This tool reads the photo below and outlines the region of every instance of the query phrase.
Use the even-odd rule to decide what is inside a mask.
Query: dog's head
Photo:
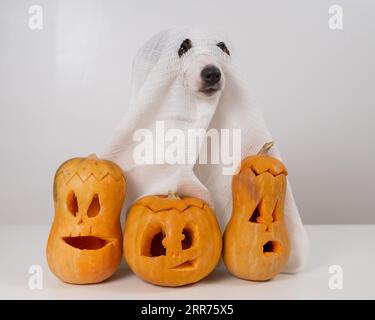
[[[225,77],[219,59],[213,55],[202,52],[196,54],[187,67],[184,73],[185,82],[190,89],[194,92],[205,97],[209,97],[214,95],[223,90],[225,85]],[[190,39],[185,39],[178,49],[178,54],[179,58],[183,58],[193,47],[194,45]],[[230,53],[224,42],[216,42],[216,47],[229,57]]]

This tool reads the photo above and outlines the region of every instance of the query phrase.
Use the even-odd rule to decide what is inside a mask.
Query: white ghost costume
[[[127,193],[125,210],[137,199],[145,195],[166,194],[171,190],[181,195],[197,197],[207,202],[214,209],[223,232],[230,218],[232,209],[231,175],[223,174],[224,164],[200,164],[198,160],[204,142],[198,138],[199,143],[194,146],[188,138],[194,130],[227,129],[241,129],[241,158],[258,153],[264,143],[272,140],[261,114],[250,97],[249,92],[238,76],[231,57],[218,47],[217,43],[223,41],[230,47],[224,39],[203,31],[182,28],[162,31],[149,40],[140,50],[134,61],[132,77],[131,100],[124,117],[106,146],[99,156],[114,161],[125,171],[127,179]],[[298,272],[304,266],[308,253],[308,239],[297,209],[290,187],[288,183],[285,205],[285,220],[291,243],[291,255],[283,272],[292,273]],[[188,85],[187,72],[191,75],[193,63],[196,69],[198,79],[203,64],[213,64],[221,70],[224,88],[210,97],[198,92]],[[181,143],[176,142],[176,133],[185,138],[184,157],[172,164],[170,159],[177,154]],[[191,40],[192,48],[179,58],[178,52],[181,44],[186,38]],[[275,147],[270,150],[270,154],[280,159],[279,151]],[[163,131],[165,139],[158,139]]]

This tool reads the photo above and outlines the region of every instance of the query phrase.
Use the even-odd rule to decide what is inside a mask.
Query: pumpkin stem
[[[262,147],[258,153],[258,155],[267,154],[267,153],[274,145],[274,141],[270,141],[270,142],[265,143]]]
[[[92,154],[91,154],[88,156],[86,157],[89,159],[98,160],[98,158],[96,154],[94,153]]]
[[[176,199],[180,200],[181,199],[177,192],[173,191],[168,191],[168,199]]]

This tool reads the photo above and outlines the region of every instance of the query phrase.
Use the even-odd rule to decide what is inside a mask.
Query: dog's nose
[[[213,85],[219,82],[221,78],[221,73],[219,69],[216,66],[212,65],[206,65],[201,72],[201,77],[204,83],[208,85]]]

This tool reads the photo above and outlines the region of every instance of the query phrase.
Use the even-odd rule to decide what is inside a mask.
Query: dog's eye
[[[179,57],[183,57],[181,56],[186,53],[188,50],[192,48],[192,43],[190,39],[185,39],[181,44],[179,49],[178,52]]]
[[[225,43],[224,42],[220,42],[216,44],[218,45],[217,46],[224,52],[229,55],[230,55],[230,53]]]

